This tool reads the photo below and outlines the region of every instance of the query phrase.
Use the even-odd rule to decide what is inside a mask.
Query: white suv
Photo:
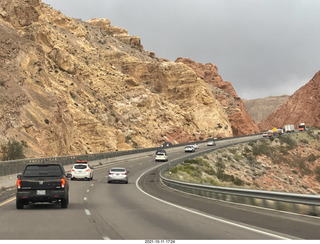
[[[168,161],[168,157],[166,153],[164,152],[157,152],[156,157],[155,155],[155,159],[156,163],[158,161]]]
[[[72,167],[71,172],[72,175],[71,180],[78,179],[83,179],[92,180],[93,178],[93,171],[88,164],[81,163],[77,163],[79,164],[76,164]]]

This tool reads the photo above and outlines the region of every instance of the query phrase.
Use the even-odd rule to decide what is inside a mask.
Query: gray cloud
[[[173,61],[178,57],[190,58],[197,62],[216,64],[223,79],[232,83],[239,96],[247,99],[277,95],[290,95],[309,81],[320,68],[320,34],[319,30],[320,16],[320,0],[196,0],[165,0],[159,1],[139,0],[42,0],[68,16],[86,20],[97,17],[111,19],[111,24],[127,29],[130,35],[136,35],[140,37],[145,50],[154,51],[158,57],[166,58]]]

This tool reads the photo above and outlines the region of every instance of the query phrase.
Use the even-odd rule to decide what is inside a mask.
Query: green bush
[[[290,150],[295,148],[296,146],[297,148],[297,142],[290,136],[283,136],[279,137],[280,139],[280,143],[283,144],[287,144],[287,148]]]
[[[219,168],[224,169],[225,169],[226,166],[225,166],[224,162],[219,160],[220,161],[216,162],[216,166],[219,170]]]
[[[3,145],[1,145],[2,157],[2,161],[6,161],[10,160],[21,159],[25,158],[24,151],[24,149],[28,147],[26,142],[24,141],[19,142],[14,139],[12,140],[10,140],[7,144]]]
[[[267,143],[269,142],[265,140],[263,141],[262,141],[253,145],[252,150],[253,155],[258,156],[258,155],[262,155],[271,156],[273,151],[273,150],[269,143]]]

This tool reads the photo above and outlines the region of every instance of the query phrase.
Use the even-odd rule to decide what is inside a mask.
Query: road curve
[[[172,190],[163,185],[158,176],[158,171],[163,163],[154,163],[154,156],[152,152],[142,156],[113,163],[113,165],[126,167],[129,172],[129,184],[108,184],[106,178],[108,169],[113,166],[109,163],[95,169],[93,181],[70,181],[70,203],[68,209],[62,209],[58,206],[45,204],[30,205],[21,210],[16,210],[14,198],[0,205],[0,239],[6,240],[17,239],[33,240],[46,239],[97,240],[101,239],[122,240],[141,240],[152,239],[191,240],[238,239],[242,240],[249,239],[320,239],[318,232],[320,225],[320,218],[295,215],[268,210],[193,196]],[[181,148],[168,149],[169,155],[169,161],[186,155]],[[218,147],[230,143],[230,141],[217,142]],[[206,145],[201,145],[199,150],[207,150]]]

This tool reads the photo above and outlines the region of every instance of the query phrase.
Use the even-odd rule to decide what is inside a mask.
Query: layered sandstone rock
[[[223,80],[219,74],[216,65],[210,63],[204,64],[194,62],[190,59],[184,58],[179,58],[174,62],[180,62],[185,64],[193,69],[199,77],[205,81],[209,86],[213,93],[215,97],[225,109],[227,113],[232,126],[233,134],[236,136],[249,134],[253,134],[259,132],[258,126],[257,125],[247,111],[242,100],[238,96],[230,82],[223,81]]]
[[[294,124],[296,129],[300,123],[305,123],[308,127],[315,126],[320,127],[320,106],[319,108],[320,100],[320,71],[318,71],[310,81],[306,85],[302,87],[298,90],[291,96],[287,100],[284,104],[280,106],[277,110],[262,121],[258,126],[263,130],[267,130],[271,128],[278,127],[276,128],[283,127],[287,124]]]
[[[215,97],[208,85],[195,71],[183,63],[169,62],[157,58],[154,53],[143,50],[139,37],[130,37],[125,30],[111,26],[108,20],[94,20],[87,22],[67,17],[37,0],[5,0],[0,2],[0,31],[5,34],[0,35],[0,144],[12,139],[27,141],[29,146],[28,157],[50,156],[91,153],[157,146],[168,140],[174,143],[201,140],[211,137],[225,137],[233,135],[229,114]]]

